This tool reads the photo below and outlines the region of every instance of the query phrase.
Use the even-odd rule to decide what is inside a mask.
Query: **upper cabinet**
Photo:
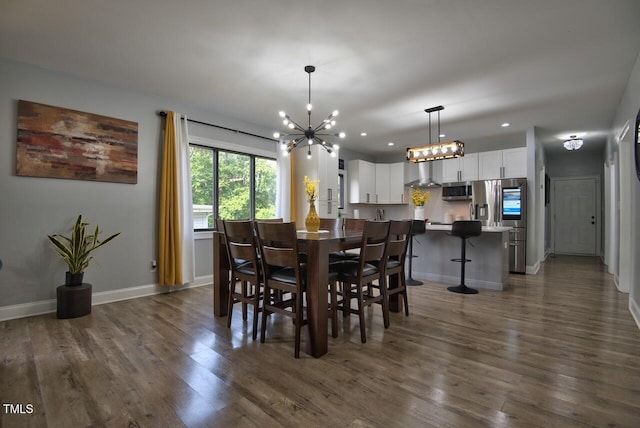
[[[404,203],[404,162],[389,164],[378,164],[360,160],[348,161],[349,193],[349,203],[356,203],[385,204],[400,204]]]
[[[503,153],[503,166],[504,178],[519,178],[527,176],[527,164],[526,147],[520,147],[522,148],[507,149],[502,151]]]
[[[388,203],[390,190],[389,183],[390,164],[375,164],[375,199],[373,202],[377,204],[383,204]]]
[[[478,179],[483,180],[509,178],[515,178],[526,177],[526,147],[493,151],[479,153],[478,160]]]
[[[405,168],[406,162],[399,162],[397,163],[390,164],[389,173],[389,203],[394,204],[405,204],[404,196],[405,186],[404,188],[405,180]]]
[[[478,153],[474,153],[470,154],[466,154],[462,157],[458,158],[447,159],[442,161],[442,182],[446,183],[451,182],[473,181],[478,180]]]
[[[347,166],[348,170],[349,186],[349,203],[375,203],[375,195],[376,181],[375,177],[376,171],[376,165],[373,163],[361,160],[354,160],[348,162]]]

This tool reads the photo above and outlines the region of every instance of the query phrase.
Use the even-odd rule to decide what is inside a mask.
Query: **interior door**
[[[554,235],[555,252],[561,254],[596,255],[597,232],[596,199],[596,181],[593,177],[583,179],[560,179],[555,181],[554,192],[555,231]]]

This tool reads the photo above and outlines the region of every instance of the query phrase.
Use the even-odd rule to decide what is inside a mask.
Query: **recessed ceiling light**
[[[361,132],[360,135],[364,137],[365,136],[367,136],[367,133],[365,132]]]
[[[444,134],[439,134],[440,139],[441,138],[443,138],[447,135],[443,133]]]
[[[394,143],[392,142],[388,142],[388,146],[394,146]]]
[[[509,127],[510,125],[510,123],[506,122],[504,123],[503,124],[502,122],[501,127]]]

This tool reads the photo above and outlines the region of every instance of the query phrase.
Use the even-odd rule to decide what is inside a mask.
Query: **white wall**
[[[603,166],[604,162],[603,155],[600,151],[594,151],[579,150],[575,151],[565,151],[547,156],[547,173],[551,178],[568,177],[575,177],[591,175],[599,175],[601,182],[603,179]]]
[[[157,258],[157,186],[162,140],[163,119],[156,114],[160,110],[173,110],[185,113],[193,118],[269,137],[271,130],[261,129],[210,113],[190,109],[179,102],[71,77],[22,64],[0,60],[0,257],[4,265],[0,273],[0,308],[54,299],[56,287],[63,283],[65,266],[49,247],[46,234],[67,232],[76,216],[81,213],[91,223],[100,225],[106,233],[122,232],[121,236],[96,252],[96,263],[87,269],[84,279],[94,285],[94,293],[107,292],[157,283],[157,274],[150,271],[150,261]],[[15,151],[17,136],[17,103],[19,99],[31,101],[138,122],[138,183],[134,185],[75,180],[23,177],[15,176]],[[267,141],[197,125],[190,125],[190,134],[256,147],[266,147]],[[211,240],[196,241],[196,276],[212,275],[212,259]]]
[[[636,133],[634,129],[636,116],[640,107],[640,56],[638,56],[611,128],[606,154],[608,161],[614,161],[614,153],[618,151],[619,179],[619,197],[618,202],[620,212],[618,286],[620,290],[629,292],[629,307],[640,328],[640,271],[637,267],[640,263],[640,228],[637,220],[640,216],[640,182],[636,176],[633,146]],[[628,122],[630,129],[623,141],[618,141],[619,133]]]
[[[526,254],[526,273],[531,274],[537,273],[541,261],[538,257],[538,239],[536,229],[537,220],[539,215],[536,196],[536,192],[538,177],[537,178],[538,155],[539,151],[542,150],[537,140],[535,126],[526,131],[526,147],[527,163],[526,167],[527,175],[527,231]]]

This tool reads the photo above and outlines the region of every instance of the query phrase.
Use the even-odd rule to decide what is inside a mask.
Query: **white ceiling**
[[[113,0],[108,1],[46,0],[3,0],[0,4],[0,57],[6,58],[136,90],[166,96],[195,107],[271,129],[282,130],[277,111],[286,110],[295,120],[305,123],[308,79],[303,66],[313,64],[317,69],[312,76],[313,126],[335,109],[340,109],[337,129],[349,133],[342,146],[376,155],[404,153],[404,148],[429,141],[427,108],[444,104],[440,125],[447,138],[464,140],[470,151],[524,140],[524,132],[534,125],[550,151],[570,134],[585,133],[585,150],[602,146],[640,48],[640,1],[634,0],[250,0],[217,1]],[[499,127],[502,122],[511,122],[510,128]],[[437,120],[433,115],[434,140]]]

